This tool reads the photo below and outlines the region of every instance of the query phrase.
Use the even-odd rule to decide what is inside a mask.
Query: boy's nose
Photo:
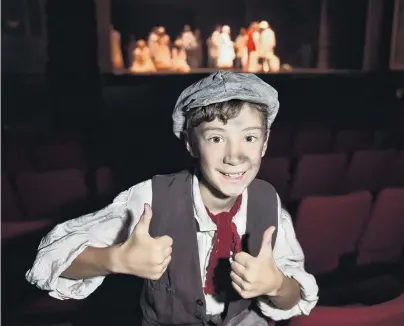
[[[245,160],[245,156],[242,152],[241,148],[238,146],[233,144],[229,144],[227,147],[226,154],[224,158],[224,162],[225,164],[234,165],[234,166],[244,162]]]

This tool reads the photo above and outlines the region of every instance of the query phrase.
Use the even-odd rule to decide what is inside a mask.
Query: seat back
[[[404,188],[398,189],[391,188],[382,190],[379,194],[372,210],[371,218],[367,224],[359,245],[358,262],[360,265],[372,263],[391,262],[395,262],[399,260],[404,246]]]
[[[309,272],[316,273],[328,272],[337,269],[341,255],[354,252],[357,247],[360,236],[362,234],[363,228],[369,217],[372,198],[371,194],[366,191],[359,192],[346,195],[330,196],[317,196],[307,197],[302,200],[298,209],[296,228],[296,233],[306,257],[306,267]]]
[[[320,306],[313,309],[309,316],[298,316],[291,319],[290,326],[372,326],[399,326],[403,324],[404,318],[404,295],[402,295],[397,298],[384,303],[372,306],[324,307]]]
[[[285,157],[278,157],[274,158],[264,158],[261,163],[261,167],[257,177],[270,183],[274,186],[280,197],[283,201],[287,201],[289,187],[289,183],[291,178],[290,169],[290,160]]]
[[[374,148],[374,133],[370,131],[362,130],[343,130],[338,132],[335,139],[334,150],[336,152],[343,152],[348,153],[363,150],[368,150]]]
[[[43,215],[68,206],[84,200],[87,195],[87,190],[83,173],[79,170],[75,169],[66,169],[68,170],[52,171],[41,173],[22,173],[17,176],[17,184],[21,197],[29,218],[34,219],[40,218]]]
[[[326,153],[331,151],[331,141],[332,137],[330,131],[326,130],[300,130],[296,135],[294,140],[293,149],[293,155],[298,156],[306,154],[311,154]]]
[[[347,174],[344,181],[343,188],[346,192],[349,192],[359,190],[368,190],[374,192],[381,190],[389,184],[390,172],[396,159],[397,153],[395,150],[372,150],[370,151],[359,151],[354,153],[352,160],[348,168]]]
[[[1,176],[1,217],[2,221],[16,221],[21,219],[23,214],[19,206],[18,207],[17,195],[9,180],[7,175],[3,174]]]
[[[293,200],[299,200],[306,196],[315,195],[326,195],[337,194],[340,188],[341,179],[344,177],[347,169],[347,155],[343,153],[338,154],[324,154],[304,155],[298,163],[290,197]]]

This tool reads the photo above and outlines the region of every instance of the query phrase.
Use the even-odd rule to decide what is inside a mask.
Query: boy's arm
[[[287,319],[297,315],[305,314],[309,314],[316,304],[318,300],[318,287],[315,278],[304,270],[304,255],[301,247],[297,239],[290,216],[286,210],[279,208],[278,232],[275,247],[273,252],[276,266],[282,274],[283,282],[278,292],[274,295],[258,299],[258,304],[263,314],[275,320]],[[295,295],[298,290],[299,295],[296,304],[291,305],[295,299]],[[278,198],[279,206],[281,207]]]
[[[104,276],[113,273],[134,275],[138,277],[155,280],[161,277],[168,265],[171,259],[172,245],[172,238],[165,236],[155,238],[151,237],[149,232],[152,215],[152,211],[149,204],[144,204],[144,211],[139,220],[135,220],[136,225],[130,235],[122,243],[102,248],[87,247],[62,274],[65,277],[76,279],[81,279],[99,276]]]
[[[111,246],[105,247],[104,248],[90,247],[85,248],[83,252],[76,257],[72,263],[66,270],[62,272],[61,277],[68,278],[68,279],[77,280],[110,275],[114,270],[113,258],[115,255],[114,253],[118,247],[115,245]]]
[[[93,292],[103,281],[104,277],[112,271],[110,258],[112,249],[104,249],[125,241],[131,229],[136,223],[144,208],[144,203],[151,203],[152,194],[151,189],[151,179],[135,186],[128,190],[123,192],[107,207],[95,213],[90,214],[59,224],[48,234],[41,241],[35,261],[31,269],[26,272],[26,279],[41,289],[51,291],[50,295],[59,299],[83,299]],[[134,220],[129,219],[128,212],[133,213]]]

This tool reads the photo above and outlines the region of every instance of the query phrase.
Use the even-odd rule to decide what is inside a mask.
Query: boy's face
[[[191,143],[187,142],[187,149],[192,153],[199,158],[200,167],[205,179],[209,184],[209,188],[212,187],[218,191],[221,197],[232,197],[240,195],[252,181],[259,171],[262,156],[264,155],[267,147],[267,136],[265,133],[264,123],[260,112],[246,105],[241,110],[238,116],[228,120],[226,124],[216,119],[211,122],[204,122],[194,129],[194,143],[191,149]]]

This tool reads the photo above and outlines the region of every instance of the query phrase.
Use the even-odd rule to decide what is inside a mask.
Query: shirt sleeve
[[[58,225],[41,240],[36,258],[32,267],[26,274],[27,281],[41,289],[50,291],[49,295],[60,300],[69,299],[83,299],[90,295],[104,280],[104,276],[75,280],[62,277],[61,275],[84,249],[90,246],[102,248],[124,241],[138,221],[143,211],[145,202],[151,205],[152,194],[151,179],[137,185],[119,194],[109,206],[94,213],[89,214],[68,221]]]
[[[271,47],[275,47],[276,45],[276,38],[275,34],[273,30],[271,30],[270,37],[270,43]]]
[[[279,309],[264,299],[258,299],[258,305],[264,315],[274,320],[284,320],[299,315],[308,315],[315,306],[318,300],[318,287],[314,276],[306,272],[304,268],[304,253],[296,237],[291,218],[288,212],[281,207],[279,197],[278,198],[278,231],[274,251],[275,262],[280,271],[283,272],[285,276],[293,278],[300,284],[301,290],[301,299],[295,306],[288,310]]]

